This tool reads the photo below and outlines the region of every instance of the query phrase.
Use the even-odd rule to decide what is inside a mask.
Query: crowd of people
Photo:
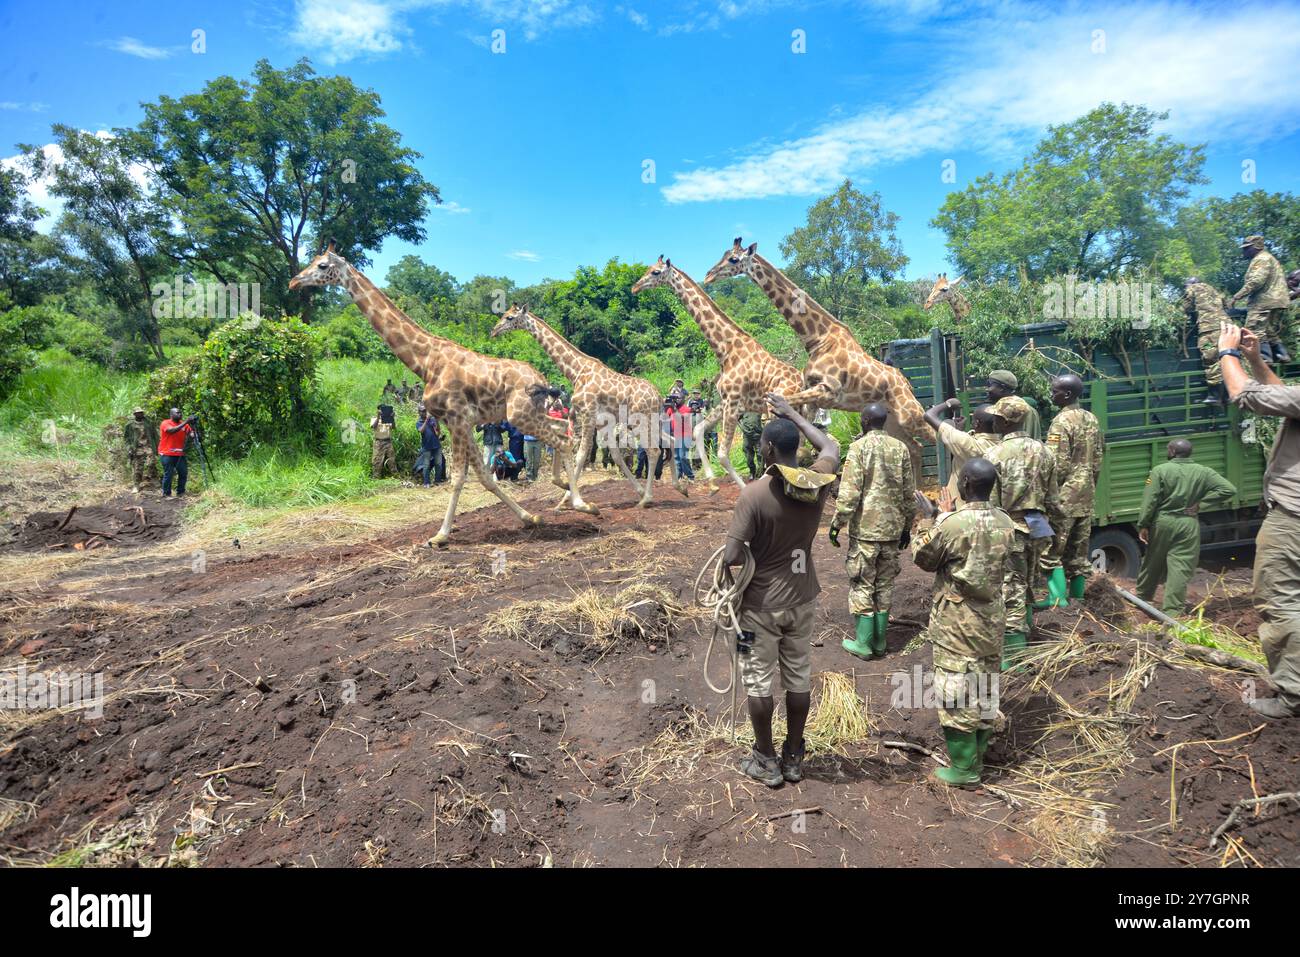
[[[731,519],[723,560],[732,567],[753,559],[753,576],[741,599],[738,659],[756,744],[740,761],[743,773],[771,787],[801,780],[818,581],[811,550],[833,479],[841,474],[828,534],[831,545],[844,549],[854,635],[841,643],[845,652],[864,659],[884,658],[893,592],[902,550],[910,546],[914,564],[935,576],[926,634],[932,649],[933,686],[950,763],[932,773],[945,786],[978,785],[990,739],[1007,725],[999,700],[1000,675],[1024,666],[1035,609],[1065,606],[1084,597],[1092,571],[1087,548],[1105,447],[1098,420],[1079,403],[1086,384],[1074,373],[1054,378],[1050,394],[1056,413],[1043,440],[1030,433],[1038,420],[1010,371],[996,370],[988,376],[986,401],[972,409],[968,428],[955,398],[931,407],[924,416],[953,461],[952,477],[934,502],[918,490],[907,447],[884,430],[891,410],[882,404],[869,404],[861,413],[862,433],[841,461],[837,442],[775,395],[767,397],[774,417],[755,440],[763,474],[743,488]],[[1257,538],[1253,589],[1261,642],[1276,696],[1251,698],[1246,705],[1269,720],[1300,717],[1300,488],[1300,387],[1285,386],[1269,366],[1262,333],[1223,322],[1215,344],[1227,400],[1252,413],[1282,417],[1283,424],[1263,478],[1267,515]],[[1148,479],[1138,526],[1146,549],[1137,578],[1137,596],[1150,603],[1163,583],[1163,609],[1170,616],[1185,614],[1187,581],[1200,554],[1199,510],[1227,505],[1237,490],[1218,473],[1193,461],[1191,442],[1176,438]],[[779,753],[772,738],[773,680],[779,669],[785,699],[788,732]],[[818,453],[810,468],[797,465],[801,438]]]

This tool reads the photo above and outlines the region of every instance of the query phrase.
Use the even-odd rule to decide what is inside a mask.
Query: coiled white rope
[[[747,545],[743,550],[743,562],[737,575],[723,560],[724,546],[719,548],[707,559],[696,578],[694,586],[694,600],[700,606],[712,612],[713,626],[704,661],[704,679],[710,689],[719,694],[733,693],[733,714],[738,665],[738,640],[741,630],[739,621],[740,607],[744,592],[755,574],[755,561]],[[710,672],[710,659],[720,633],[727,636],[731,649],[730,674],[726,685],[720,688],[713,683]],[[705,588],[706,576],[709,584]]]

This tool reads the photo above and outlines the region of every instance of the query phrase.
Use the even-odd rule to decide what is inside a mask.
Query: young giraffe
[[[669,286],[697,323],[721,365],[716,387],[720,400],[719,406],[695,426],[692,440],[699,446],[708,430],[720,421],[718,457],[723,469],[743,489],[744,484],[731,461],[730,451],[740,414],[744,412],[769,412],[764,396],[772,392],[788,398],[802,389],[803,380],[798,370],[774,357],[724,313],[694,280],[661,256],[631,288],[634,293],[657,286]],[[717,490],[709,457],[701,455],[703,467],[712,492]]]
[[[476,424],[506,419],[533,434],[543,436],[558,449],[571,449],[565,425],[545,414],[544,401],[549,391],[543,376],[524,362],[484,356],[430,333],[413,323],[384,293],[338,254],[331,240],[326,250],[290,281],[290,288],[342,285],[397,358],[424,382],[423,400],[426,410],[448,427],[452,443],[453,485],[443,524],[429,544],[442,546],[449,539],[459,497],[471,464],[482,485],[497,496],[527,526],[540,524],[540,519],[523,509],[496,481],[475,448],[472,431]],[[596,514],[596,509],[583,501],[570,474],[567,498],[575,509]],[[559,487],[567,487],[560,479],[560,458],[557,452],[553,466],[553,480]]]
[[[705,277],[704,284],[743,273],[755,281],[798,335],[809,356],[803,372],[803,390],[786,397],[793,404],[860,412],[870,402],[884,401],[891,410],[885,429],[905,443],[911,453],[914,471],[920,474],[921,440],[933,442],[933,433],[924,422],[924,412],[902,372],[871,357],[862,349],[846,325],[832,315],[768,261],[756,253],[757,243],[744,248],[739,237]]]
[[[963,277],[959,277],[949,283],[945,273],[938,276],[924,304],[924,309],[928,310],[940,302],[946,302],[951,309],[956,322],[959,326],[971,312],[971,307],[968,301],[957,288]]]
[[[639,436],[645,449],[651,448],[662,403],[658,390],[649,381],[616,372],[598,360],[584,353],[543,320],[523,306],[514,303],[492,330],[491,336],[496,337],[512,330],[522,330],[532,334],[573,386],[570,407],[578,424],[573,469],[576,484],[589,460],[598,431],[605,430],[609,439],[615,439],[618,426],[623,425]],[[611,451],[620,470],[640,493],[634,476],[626,461],[623,448],[616,445]],[[652,499],[654,470],[648,469],[644,489],[636,507],[645,507]],[[674,485],[685,495],[687,490],[678,483],[675,461],[670,460]]]

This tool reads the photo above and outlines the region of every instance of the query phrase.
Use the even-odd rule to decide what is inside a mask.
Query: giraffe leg
[[[718,455],[721,466],[742,490],[746,485],[737,472],[731,460],[731,449],[738,423],[739,410],[727,404],[723,409],[722,421],[719,436],[719,446]]]
[[[813,385],[794,395],[785,397],[792,407],[799,408],[803,406],[808,406],[816,408],[834,408],[834,400],[839,391],[838,384],[826,380]]]
[[[724,403],[699,422],[697,423],[693,433],[693,441],[701,450],[701,463],[704,474],[704,478],[709,484],[709,489],[711,494],[718,491],[715,481],[715,476],[707,450],[703,443],[705,433],[723,418],[724,409],[728,406]]]
[[[439,531],[427,544],[440,547],[446,544],[449,539],[461,492],[467,477],[470,457],[477,458],[475,446],[467,423],[448,424],[452,448],[454,476],[449,500],[443,523]]]
[[[579,437],[574,452],[573,468],[570,474],[569,493],[568,500],[575,510],[594,515],[599,515],[599,508],[586,502],[581,497],[579,486],[580,478],[591,455],[595,438],[595,424],[591,412],[585,412],[580,415]],[[562,502],[557,508],[564,506]]]
[[[888,400],[892,411],[886,423],[885,430],[902,441],[907,447],[912,460],[913,473],[919,480],[922,466],[922,436],[926,442],[934,442],[934,434],[925,423],[922,411],[910,388],[896,384],[889,395]]]
[[[625,448],[621,445],[616,445],[611,448],[611,453],[616,463],[618,468],[627,480],[632,483],[634,490],[641,494],[641,488],[638,484],[632,470],[627,463]],[[653,478],[651,473],[647,482],[645,492],[636,507],[642,507],[648,503],[650,499]]]

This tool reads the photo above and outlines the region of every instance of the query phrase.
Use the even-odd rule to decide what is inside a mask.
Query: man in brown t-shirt
[[[810,641],[814,622],[815,600],[820,588],[810,554],[831,485],[839,467],[839,447],[835,439],[800,416],[783,397],[771,393],[766,399],[775,417],[763,430],[758,448],[766,468],[762,476],[747,485],[739,496],[728,533],[724,561],[731,566],[743,564],[746,544],[754,559],[755,571],[740,605],[740,670],[747,692],[748,708],[755,735],[755,749],[740,762],[742,772],[772,787],[801,780],[804,749],[803,732],[810,704]],[[779,664],[786,701],[788,733],[779,761],[772,740],[772,679]],[[801,433],[819,453],[811,468],[798,468],[797,459]]]

